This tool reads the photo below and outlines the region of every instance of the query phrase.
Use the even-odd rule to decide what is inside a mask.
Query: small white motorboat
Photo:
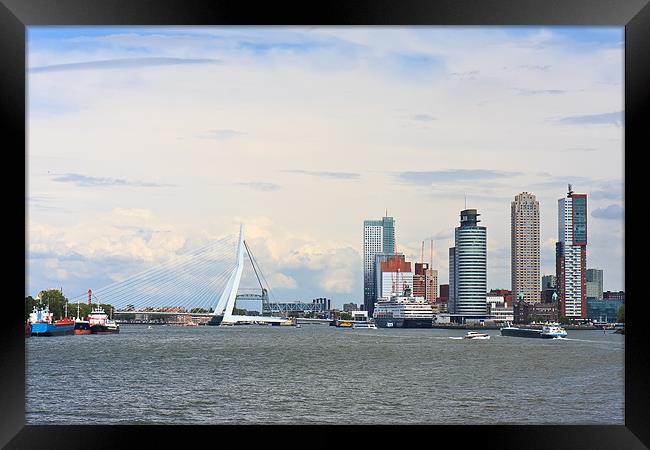
[[[362,323],[354,323],[352,327],[354,329],[377,329],[377,326],[373,323],[369,322],[366,322]]]
[[[490,339],[490,335],[487,334],[474,331],[469,331],[465,337],[464,335],[464,339],[482,339],[480,340],[486,339]]]

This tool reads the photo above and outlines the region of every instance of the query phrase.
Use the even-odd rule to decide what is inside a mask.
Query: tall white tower
[[[587,315],[586,306],[586,257],[587,235],[587,194],[574,194],[569,184],[567,197],[558,200],[558,241],[556,245],[556,281],[560,310],[560,314],[569,318],[580,318],[585,319]]]

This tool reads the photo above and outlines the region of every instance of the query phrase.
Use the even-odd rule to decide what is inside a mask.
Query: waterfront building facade
[[[405,289],[413,290],[413,281],[414,275],[411,262],[407,262],[403,254],[384,254],[376,256],[376,270],[377,280],[376,278],[377,299],[382,298],[388,299],[393,295],[402,295]]]
[[[429,263],[415,263],[415,271],[413,277],[413,296],[418,297],[423,297],[430,304],[435,303],[437,299],[438,283],[438,274],[437,270],[434,270],[429,267]]]
[[[623,291],[607,291],[603,293],[603,299],[606,300],[621,300],[625,301],[625,292]]]
[[[586,288],[586,258],[587,236],[587,194],[574,194],[569,184],[567,196],[558,200],[558,230],[559,240],[556,244],[556,281],[560,310],[560,314],[566,317],[574,319],[587,319]]]
[[[486,300],[489,318],[496,323],[505,323],[514,321],[513,308],[508,306],[508,304],[504,295],[491,292],[486,295]]]
[[[511,273],[512,291],[514,298],[520,298],[519,293],[523,294],[523,299],[528,302],[535,303],[540,302],[540,293],[539,289],[540,277],[540,227],[539,204],[534,194],[523,192],[515,196],[511,204]]]
[[[558,303],[530,303],[523,300],[515,300],[512,310],[513,308],[514,323],[521,324],[529,323],[533,321],[538,322],[557,322],[559,319],[559,310]]]
[[[487,290],[487,232],[486,227],[478,225],[478,214],[476,209],[467,209],[460,212],[460,226],[455,228],[455,247],[450,249],[450,288],[449,311],[453,314],[468,316],[487,316],[486,294]]]
[[[512,292],[511,290],[501,289],[491,289],[489,293],[488,292],[488,297],[492,296],[493,297],[502,297],[506,306],[512,306]]]
[[[614,323],[618,321],[618,313],[619,309],[624,303],[624,301],[619,299],[615,300],[600,300],[589,298],[587,300],[587,318],[593,321],[598,322]]]
[[[597,269],[587,269],[586,274],[586,293],[587,299],[603,300],[603,270]]]
[[[375,267],[374,271],[375,277],[374,285],[375,287],[374,302],[376,302],[378,298],[382,298],[382,277],[381,264],[390,260],[394,260],[405,261],[405,255],[402,253],[382,253],[375,254]]]
[[[379,253],[394,253],[395,249],[395,225],[394,218],[386,216],[379,220],[364,220],[364,260],[363,264],[364,274],[364,309],[372,315],[374,304],[377,297],[375,269],[375,255]]]
[[[353,303],[347,303],[343,304],[343,310],[344,312],[348,312],[357,311],[358,309],[358,308],[357,304]]]

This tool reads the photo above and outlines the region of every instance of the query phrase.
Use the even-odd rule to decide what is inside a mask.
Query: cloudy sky
[[[28,32],[27,295],[35,295],[43,288],[62,287],[69,297],[112,283],[221,237],[237,233],[241,222],[246,225],[247,239],[278,300],[295,300],[329,296],[337,307],[348,301],[362,302],[362,220],[380,218],[386,210],[396,219],[397,248],[413,261],[420,258],[422,240],[434,239],[434,264],[442,284],[448,281],[447,255],[461,208],[477,208],[488,231],[488,287],[510,288],[510,203],[517,192],[535,193],[541,208],[542,274],[554,273],[554,243],[557,239],[557,202],[571,182],[575,192],[588,194],[588,267],[604,269],[604,290],[624,290],[623,237],[623,28],[511,27],[220,27],[164,28],[29,27]]]

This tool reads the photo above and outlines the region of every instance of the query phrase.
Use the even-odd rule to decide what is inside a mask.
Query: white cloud
[[[293,277],[286,275],[282,273],[276,273],[273,273],[269,279],[269,281],[273,287],[278,288],[295,289],[297,286],[297,282]]]
[[[237,232],[240,221],[246,223],[248,238],[271,274],[277,272],[296,280],[295,294],[323,290],[358,303],[362,299],[361,221],[381,216],[387,207],[397,221],[398,248],[410,242],[412,255],[419,256],[418,243],[436,233],[454,230],[466,191],[471,205],[482,212],[492,250],[509,245],[509,200],[524,189],[537,194],[542,204],[543,254],[552,256],[555,248],[546,242],[557,234],[557,199],[564,195],[565,183],[574,181],[577,192],[601,192],[590,199],[590,211],[610,205],[603,182],[623,180],[623,127],[553,123],[555,118],[599,115],[622,110],[623,46],[576,43],[553,27],[518,34],[499,28],[415,28],[324,27],[271,29],[219,28],[126,31],[109,36],[89,36],[82,31],[64,45],[29,43],[29,67],[146,56],[219,60],[222,64],[163,65],[132,70],[80,70],[29,74],[28,191],[39,202],[28,207],[29,252],[86,258],[125,258],[155,263],[188,246]],[[431,183],[436,186],[396,185],[393,173],[452,173],[459,170],[517,173],[521,176]],[[624,279],[615,255],[605,274],[613,288]],[[436,242],[436,262],[442,279],[446,273],[446,241]],[[46,172],[76,175],[86,186],[54,181]],[[490,284],[509,285],[509,274],[506,269],[491,272]],[[590,221],[590,236],[611,228],[615,221]],[[608,248],[594,246],[589,255],[607,261]],[[114,189],[100,188],[106,180],[131,182]],[[141,184],[171,185],[175,188],[144,188]],[[195,138],[212,130],[211,140]],[[541,94],[520,96],[517,89]],[[598,149],[588,153],[564,149]],[[92,276],[77,266],[74,273]],[[409,71],[419,71],[419,77],[408,77]],[[622,247],[622,238],[611,244]]]

